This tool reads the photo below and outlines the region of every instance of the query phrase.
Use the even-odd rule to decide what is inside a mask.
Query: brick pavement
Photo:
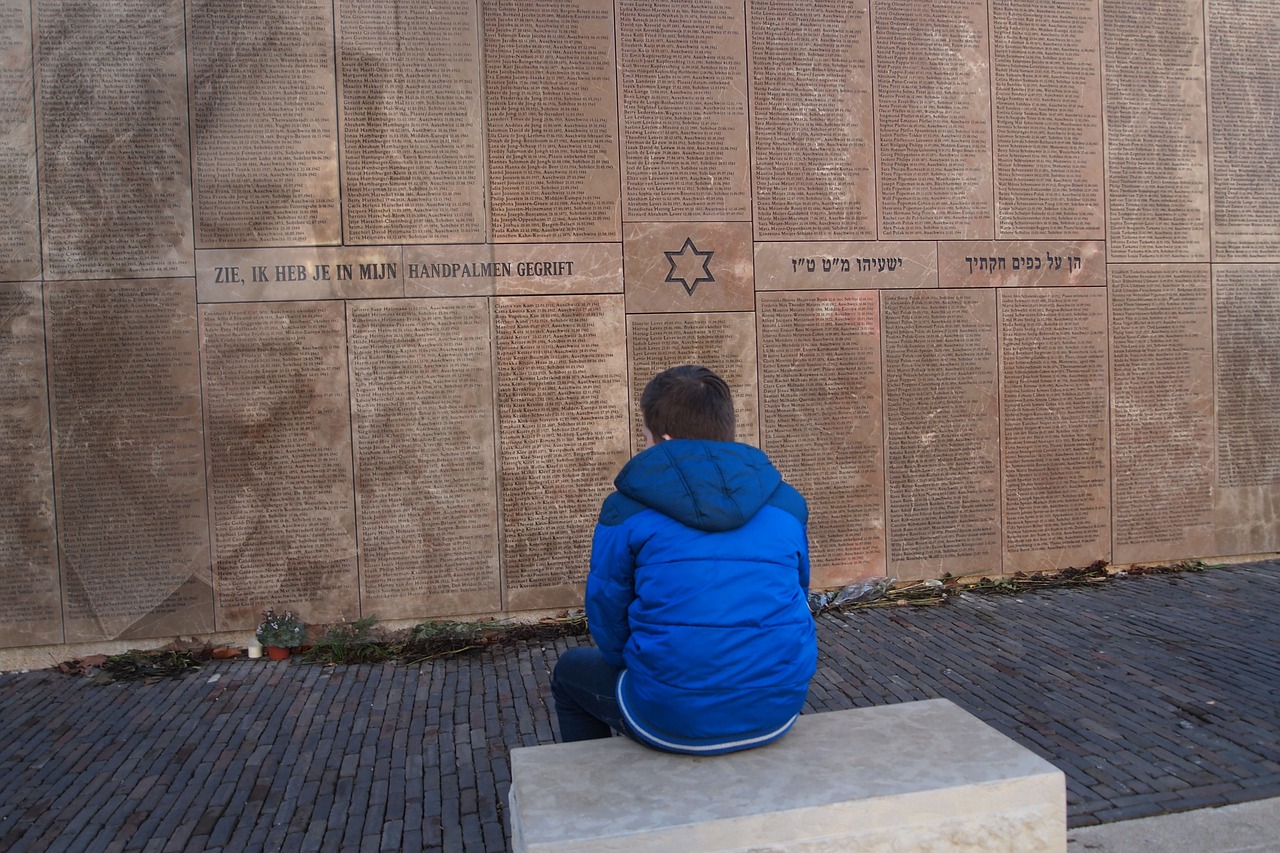
[[[52,851],[502,851],[506,845],[505,802],[509,748],[553,741],[553,723],[547,707],[549,671],[571,638],[417,666],[384,665],[326,668],[296,663],[218,661],[176,682],[104,685],[47,671],[0,675],[0,849]],[[1119,579],[1093,588],[1044,590],[1011,596],[968,594],[936,608],[885,608],[824,615],[819,619],[822,654],[806,711],[815,712],[936,697],[947,697],[1060,767],[1067,776],[1069,823],[1075,827],[1280,795],[1280,562],[1266,562],[1186,574]]]

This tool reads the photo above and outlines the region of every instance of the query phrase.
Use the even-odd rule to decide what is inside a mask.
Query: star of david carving
[[[705,282],[715,282],[714,277],[708,268],[715,251],[699,251],[690,237],[686,238],[680,251],[664,251],[671,268],[664,281],[671,283],[680,282],[689,296],[693,295],[698,284]]]

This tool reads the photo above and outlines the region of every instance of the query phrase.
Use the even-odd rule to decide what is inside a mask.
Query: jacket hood
[[[730,530],[743,526],[767,503],[782,482],[782,477],[762,450],[746,444],[700,440],[672,439],[661,442],[633,457],[613,481],[619,493],[690,527],[711,532]]]

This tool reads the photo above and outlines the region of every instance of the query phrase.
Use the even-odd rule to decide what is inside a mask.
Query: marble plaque
[[[509,242],[616,241],[619,234],[621,210],[613,10],[613,0],[576,0],[554,3],[531,3],[508,0],[480,0],[483,11],[492,240]]]
[[[214,629],[211,589],[195,294],[191,280],[76,281],[45,286],[57,523],[67,643],[208,632]]]
[[[651,221],[745,221],[751,218],[750,163],[749,159],[745,13],[742,0],[707,0],[694,4],[676,0],[649,0],[618,4],[618,53],[623,162],[623,219]]]
[[[879,241],[875,242],[755,242],[754,272],[757,290],[833,290],[938,287],[938,244],[934,242]]]
[[[497,386],[502,540],[501,548],[506,610],[581,607],[595,519],[616,475],[629,456],[624,310],[621,295],[595,296],[499,297],[496,301]]]
[[[0,647],[38,645],[63,641],[59,578],[56,557],[51,450],[45,364],[44,329],[40,285],[32,284],[0,284]]]
[[[747,3],[748,43],[751,78],[751,135],[755,232],[758,240],[869,240],[875,237],[875,197],[872,148],[871,55],[868,1],[801,3],[786,0],[751,0]]]
[[[383,298],[403,296],[404,290],[400,247],[315,247],[308,248],[201,250],[197,252],[197,292],[200,303],[221,302],[280,301],[345,298]]]
[[[1163,0],[1140,7],[1124,0],[1101,0],[1107,175],[1106,197],[1108,261],[1116,262],[1208,261],[1209,257],[1209,203],[1203,0]]]
[[[1001,557],[995,290],[924,290],[920,291],[887,291],[882,294],[882,324],[888,520],[889,577],[910,579],[992,572],[999,569]]]
[[[1214,261],[1280,260],[1280,183],[1277,179],[1277,112],[1280,108],[1280,16],[1271,0],[1250,0],[1246,2],[1213,2],[1207,2],[1209,87],[1208,94],[1212,166],[1211,208],[1213,257]]]
[[[1217,265],[1213,268],[1217,477],[1215,493],[1217,544],[1214,554],[1247,554],[1280,551],[1280,332],[1280,265]]]
[[[999,292],[1001,424],[1004,560],[1005,573],[1045,571],[1087,566],[1100,559],[1111,561],[1108,405],[1109,401],[1106,290],[1102,286],[1067,290],[1055,288],[1015,288]]]
[[[359,301],[348,303],[360,575],[361,613],[384,619],[414,618],[425,615],[496,612],[502,608],[499,573],[490,319],[488,301],[482,298]]]
[[[290,0],[286,3],[188,3],[188,57],[192,116],[194,207],[197,245],[201,248],[255,247],[335,244],[341,241],[338,176],[334,14],[332,0]]]
[[[404,248],[404,272],[406,296],[546,295],[622,292],[622,252],[620,243],[564,244],[505,244],[410,246]]]
[[[284,302],[280,303],[203,305],[200,309],[217,618],[219,630],[248,629],[258,623],[265,608],[293,609],[308,623],[351,621],[359,617],[350,411],[344,307],[342,302]]]
[[[1113,561],[1121,564],[1175,559],[1193,554],[1205,555],[1214,551],[1213,508],[1213,379],[1210,280],[1208,264],[1109,265],[1109,292],[1111,313]]]
[[[885,575],[885,541],[882,406],[879,297],[875,291],[768,294],[760,294],[759,318],[763,446],[786,479],[806,496],[810,512],[809,531],[812,589],[843,587],[856,578]]]
[[[994,239],[988,16],[986,0],[957,0],[953,3],[924,5],[914,0],[877,0],[872,7],[874,75],[877,204],[880,237],[891,239]]]
[[[35,0],[36,115],[39,143],[39,192],[45,275],[58,280],[190,275],[193,268],[188,110],[184,63],[183,4],[177,0],[117,0],[89,3]]]
[[[626,228],[624,252],[626,306],[628,313],[659,313],[725,311],[749,311],[754,310],[753,257],[750,225],[746,223],[629,223]]]
[[[25,0],[0,0],[0,281],[22,281],[40,277],[40,260],[33,87],[33,70],[29,3]]]
[[[996,237],[1004,239],[1102,239],[1104,235],[1102,102],[1097,0],[992,0],[992,56],[996,214]]]
[[[1106,286],[1105,244],[1101,241],[1073,242],[1030,241],[943,241],[938,244],[938,278],[940,287],[1003,287]]]
[[[632,454],[644,450],[643,421],[639,408],[641,395],[646,385],[656,374],[670,367],[689,364],[706,366],[726,381],[734,397],[736,441],[759,446],[759,404],[756,379],[757,355],[754,314],[748,313],[715,313],[707,314],[633,315],[627,318],[627,341],[632,409],[631,430]]]
[[[387,4],[341,0],[337,3],[339,116],[345,244],[482,241],[485,235],[483,142],[478,18],[475,0],[416,0]]]

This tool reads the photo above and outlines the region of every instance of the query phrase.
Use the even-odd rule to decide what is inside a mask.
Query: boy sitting
[[[615,479],[616,490],[604,502],[594,536],[585,605],[595,647],[567,649],[556,666],[552,683],[562,742],[609,737],[614,729],[645,745],[672,752],[709,755],[757,747],[785,735],[801,711],[817,661],[816,633],[807,602],[809,575],[806,503],[757,448],[736,442],[732,397],[726,382],[705,367],[681,366],[662,371],[647,384],[640,402],[647,448],[630,460]]]

